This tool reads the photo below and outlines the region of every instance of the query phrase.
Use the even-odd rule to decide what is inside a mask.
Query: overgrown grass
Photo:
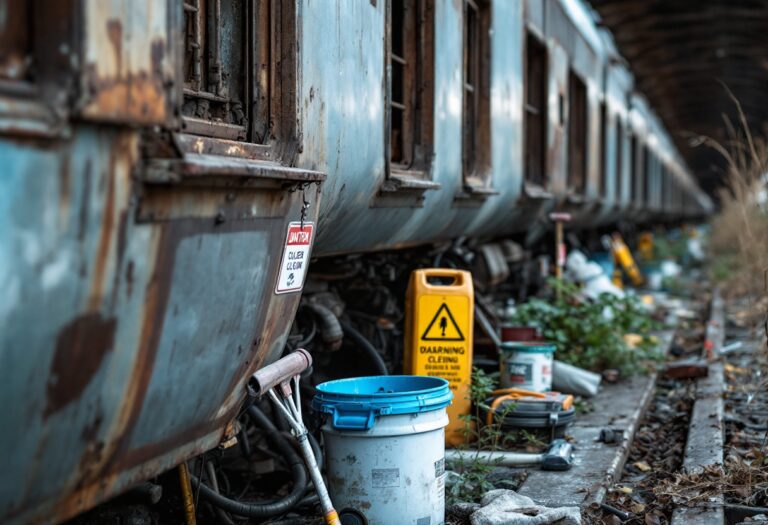
[[[720,210],[711,222],[710,250],[711,254],[709,273],[712,279],[722,284],[723,290],[732,295],[748,295],[756,305],[758,300],[766,295],[765,273],[768,268],[768,214],[760,198],[761,193],[765,191],[768,173],[768,140],[753,135],[738,101],[731,95],[740,116],[737,126],[726,118],[725,123],[728,138],[724,144],[707,137],[701,137],[700,142],[715,149],[725,158],[727,165],[724,188],[719,192]]]

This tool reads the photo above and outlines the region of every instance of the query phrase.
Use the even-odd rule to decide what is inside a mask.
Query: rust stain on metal
[[[86,162],[84,173],[84,178],[79,215],[79,222],[77,238],[82,243],[85,239],[88,222],[88,206],[90,202],[90,197],[92,178],[92,162],[90,158]]]
[[[60,188],[59,207],[59,227],[64,228],[68,220],[71,202],[71,188],[70,165],[69,158],[65,156],[61,163],[61,169],[59,179]]]
[[[90,85],[95,97],[88,104],[94,108],[88,112],[106,115],[113,113],[116,108],[123,107],[138,108],[131,115],[131,119],[139,123],[152,123],[165,118],[165,101],[163,95],[162,81],[151,78],[144,70],[136,74],[130,73],[124,77],[108,78],[99,78],[91,67],[89,71]]]
[[[113,280],[111,302],[111,307],[114,307],[117,301],[120,288],[120,278],[123,260],[124,258],[127,239],[128,222],[129,218],[127,211],[121,211],[120,216],[117,234],[116,259],[116,265],[113,274]]]
[[[121,22],[115,18],[106,22],[106,34],[115,56],[116,71],[114,75],[103,75],[99,73],[97,64],[90,63],[86,68],[87,84],[91,97],[87,102],[85,113],[92,116],[121,119],[126,118],[136,123],[145,124],[163,122],[166,116],[166,103],[163,73],[163,63],[166,52],[166,42],[160,37],[153,39],[150,46],[149,68],[133,70],[128,67],[124,71],[124,32]]]
[[[122,72],[122,40],[123,36],[122,25],[119,20],[113,19],[107,22],[107,34],[113,48],[118,72]]]
[[[111,169],[110,174],[107,178],[107,188],[105,198],[105,204],[103,212],[103,217],[92,283],[92,288],[89,293],[88,308],[92,311],[98,309],[103,294],[104,278],[114,226],[115,184],[113,169]]]
[[[115,318],[105,319],[99,314],[91,313],[77,318],[65,326],[59,333],[47,385],[47,404],[43,417],[48,417],[79,398],[98,370],[106,354],[112,350],[117,323]]]

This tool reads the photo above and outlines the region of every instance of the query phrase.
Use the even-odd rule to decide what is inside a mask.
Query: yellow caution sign
[[[412,272],[407,292],[406,317],[405,372],[409,374],[441,377],[449,381],[454,397],[452,405],[447,409],[450,421],[446,431],[446,442],[452,446],[464,442],[464,422],[459,416],[470,412],[469,388],[471,381],[473,334],[474,294],[471,274],[465,271],[448,269],[422,269]]]
[[[638,286],[642,285],[644,281],[643,276],[638,267],[634,259],[630,250],[619,233],[613,233],[611,241],[611,247],[615,260],[619,263],[634,285]]]

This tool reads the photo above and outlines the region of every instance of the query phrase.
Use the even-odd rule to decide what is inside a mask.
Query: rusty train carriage
[[[664,136],[646,108],[636,106],[630,74],[609,55],[584,6],[575,0],[0,0],[0,522],[60,522],[219,443],[244,398],[244,380],[260,365],[279,357],[301,294],[273,294],[288,222],[302,220],[318,222],[314,255],[398,248],[464,236],[489,238],[544,231],[546,210],[571,209],[579,227],[612,223],[629,210],[637,220],[655,220],[638,196],[641,153],[650,139]],[[671,140],[656,138],[656,179],[651,189],[666,221],[699,215],[710,206],[671,146]],[[569,116],[575,113],[567,81],[576,75],[580,82],[581,152],[569,145]],[[569,151],[582,162],[581,181],[569,189]],[[601,103],[609,123],[602,141]],[[661,187],[677,189],[662,201]]]

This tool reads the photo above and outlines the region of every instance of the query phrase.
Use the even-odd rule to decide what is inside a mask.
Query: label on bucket
[[[532,383],[533,379],[533,365],[530,363],[521,363],[512,361],[508,361],[508,376],[511,383],[521,384]]]
[[[434,463],[435,469],[435,477],[438,478],[442,476],[445,472],[445,460],[446,459],[442,458],[440,459]]]
[[[400,481],[400,471],[396,468],[389,469],[371,469],[372,485],[375,488],[384,488],[399,487]]]

